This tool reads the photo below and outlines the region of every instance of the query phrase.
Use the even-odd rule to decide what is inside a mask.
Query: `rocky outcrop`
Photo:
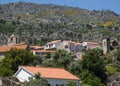
[[[120,74],[115,73],[117,74],[113,74],[109,76],[108,75],[107,82],[107,86],[120,86]]]
[[[28,40],[30,44],[31,43],[37,43],[44,44],[40,42],[43,41],[45,41],[46,42],[50,40],[60,39],[67,40],[82,41],[95,41],[100,42],[103,37],[104,36],[112,33],[112,36],[115,32],[115,36],[117,34],[119,34],[120,28],[120,15],[113,12],[109,10],[103,10],[99,11],[95,10],[91,11],[83,9],[70,7],[54,5],[52,4],[39,4],[24,2],[14,2],[16,3],[12,3],[4,4],[0,5],[0,41],[0,45],[2,45],[6,44],[7,40],[7,37],[13,33],[19,35],[22,41]],[[112,21],[114,25],[115,26],[105,27],[98,27],[100,23],[105,24],[103,23],[107,21],[107,26],[109,23],[109,21]],[[3,37],[1,34],[5,34]]]

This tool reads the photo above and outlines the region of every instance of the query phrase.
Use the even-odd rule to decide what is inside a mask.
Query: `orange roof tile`
[[[97,48],[100,47],[100,44],[96,42],[87,42],[88,48],[91,49]]]
[[[98,45],[100,44],[96,42],[87,42],[87,44],[91,44]]]
[[[47,43],[48,44],[53,44],[59,41],[62,41],[60,40],[55,40]]]
[[[22,49],[26,49],[28,45],[26,44],[15,44],[17,45],[9,46],[0,46],[0,52],[4,52],[8,51],[13,48]]]
[[[41,49],[45,47],[43,46],[30,46],[30,48],[39,49]]]
[[[79,80],[79,78],[78,78],[65,70],[61,68],[45,68],[30,66],[21,66],[22,68],[34,75],[34,74],[39,73],[40,73],[41,77],[48,78],[60,79],[64,79],[75,80]]]
[[[82,44],[79,42],[74,43],[80,45]]]
[[[5,52],[10,50],[10,47],[6,46],[0,46],[0,52]]]

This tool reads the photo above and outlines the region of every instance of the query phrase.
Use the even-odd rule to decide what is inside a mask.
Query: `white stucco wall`
[[[57,41],[59,42],[53,43],[51,47],[50,45],[52,44],[46,44],[45,46],[45,49],[56,48],[57,48],[57,46],[61,44],[61,40]]]
[[[26,71],[22,69],[20,69],[20,70],[15,76],[20,82],[29,81],[29,77],[34,77]]]

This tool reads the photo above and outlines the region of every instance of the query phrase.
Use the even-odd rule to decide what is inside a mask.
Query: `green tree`
[[[62,68],[60,67],[67,69],[68,69],[71,62],[74,61],[75,56],[71,54],[64,50],[57,50],[57,51],[51,54],[51,58],[49,60],[49,58],[44,60],[43,65],[46,66],[58,67]]]
[[[115,54],[116,59],[119,61],[120,61],[120,50],[119,48]]]
[[[86,70],[88,70],[98,77],[104,82],[106,81],[106,77],[105,70],[106,72],[104,58],[102,56],[102,54],[100,50],[98,49],[91,49],[93,50],[88,50],[85,54],[83,58],[82,64],[82,68]]]
[[[101,79],[97,77],[91,72],[90,72],[87,70],[83,70],[81,74],[80,74],[82,82],[81,85],[84,86],[105,86],[102,82],[101,84]]]
[[[35,66],[38,65],[42,65],[42,62],[43,60],[41,56],[34,56],[34,59],[31,63],[31,65]]]
[[[8,76],[12,74],[16,71],[17,71],[19,65],[29,65],[33,62],[34,58],[33,54],[32,53],[32,52],[26,50],[20,49],[11,49],[11,50],[6,52],[5,54],[5,58],[1,61],[0,66],[0,76]]]
[[[77,60],[73,61],[72,61],[69,66],[69,70],[72,74],[79,75],[82,71],[82,66],[81,61]]]

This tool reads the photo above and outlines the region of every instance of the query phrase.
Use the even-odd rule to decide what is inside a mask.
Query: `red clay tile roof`
[[[95,48],[100,47],[100,44],[96,42],[87,42],[88,48],[91,49]]]
[[[45,47],[43,46],[30,46],[30,48],[37,49],[43,49]]]
[[[45,68],[30,66],[21,66],[22,68],[34,75],[34,74],[39,73],[40,73],[41,77],[48,78],[61,79],[75,80],[79,80],[79,78],[78,78],[65,70],[61,68]]]
[[[26,49],[28,45],[26,44],[15,44],[17,45],[9,46],[0,46],[0,52],[4,52],[8,51],[13,48],[22,49]]]
[[[60,40],[55,40],[47,43],[48,44],[53,44],[59,41],[62,41]]]
[[[5,52],[10,50],[10,47],[6,46],[0,46],[0,52]]]
[[[87,44],[91,44],[98,45],[100,44],[96,42],[87,42]]]

